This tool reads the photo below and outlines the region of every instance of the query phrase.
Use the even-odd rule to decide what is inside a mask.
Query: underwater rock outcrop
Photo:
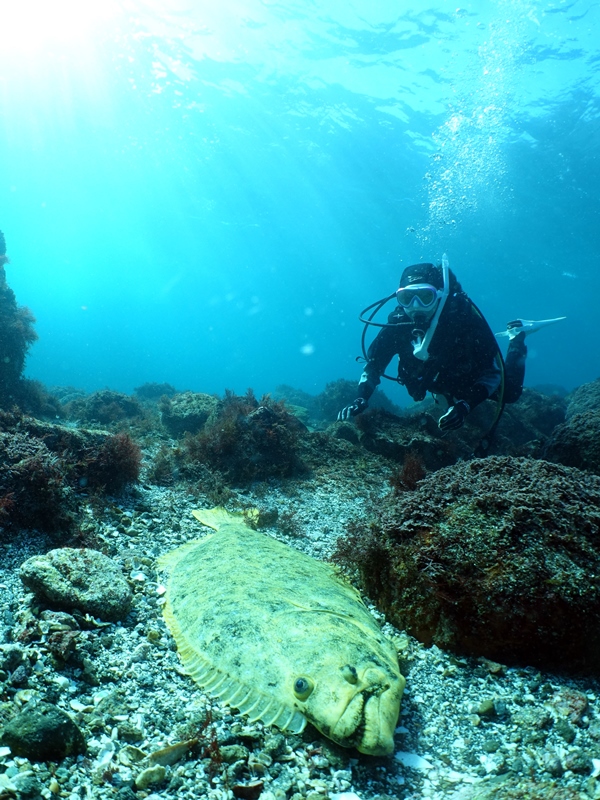
[[[135,398],[122,393],[107,389],[104,389],[85,396],[78,397],[65,404],[65,412],[68,418],[81,421],[85,423],[93,423],[103,425],[109,425],[143,417],[144,411],[139,401]]]
[[[223,400],[218,401],[217,409],[198,434],[186,436],[179,451],[178,466],[182,474],[192,476],[198,464],[219,471],[229,482],[238,483],[271,478],[283,478],[303,471],[304,467],[298,455],[299,435],[307,429],[283,404],[265,396],[258,401],[249,389],[245,396],[238,396],[228,390]]]
[[[76,464],[76,470],[80,475],[78,482],[80,486],[87,486],[92,489],[113,494],[118,494],[129,484],[137,482],[140,472],[142,457],[140,446],[126,433],[121,432],[106,437],[98,447],[84,453],[82,458]]]
[[[218,399],[212,395],[190,391],[177,394],[173,396],[164,396],[160,403],[161,419],[162,423],[172,437],[178,438],[187,433],[196,434],[203,428],[210,416],[217,411]]]
[[[442,438],[435,418],[425,411],[405,414],[398,416],[379,408],[369,409],[351,422],[336,423],[331,429],[336,437],[354,441],[368,451],[392,461],[402,463],[409,457],[417,457],[428,470],[435,470],[454,462],[457,458],[456,441]],[[461,453],[466,456],[470,450],[466,449]]]
[[[358,394],[357,382],[341,379],[327,383],[322,393],[316,396],[316,406],[323,422],[333,422],[342,408],[354,402]],[[369,401],[369,407],[382,409],[393,414],[400,414],[402,410],[386,396],[381,389],[377,388]]]
[[[67,472],[64,462],[55,455],[41,438],[32,437],[26,432],[4,432],[0,430],[0,528],[13,526],[38,529],[48,531],[68,530],[72,526],[75,507],[74,491],[69,485]]]
[[[586,470],[600,475],[600,408],[594,410],[590,410],[570,416],[567,421],[555,429],[544,450],[544,457],[551,461]]]
[[[135,388],[134,393],[142,402],[157,402],[164,397],[173,397],[178,391],[170,384],[165,382],[160,383],[154,382],[149,382]]]
[[[30,310],[17,304],[14,292],[8,287],[4,266],[8,261],[5,238],[0,230],[0,408],[8,409],[15,405],[22,406],[23,394],[27,394],[27,384],[21,378],[29,346],[39,338],[34,328],[35,320]]]
[[[354,527],[348,538],[339,540],[334,560],[358,572],[367,593],[397,627],[404,628],[421,640],[459,653],[482,656],[506,663],[586,672],[600,668],[600,555],[600,478],[568,467],[525,458],[490,457],[444,468],[418,482],[416,490],[391,495],[379,518]]]
[[[506,405],[491,447],[492,453],[498,455],[540,455],[540,449],[556,427],[564,422],[566,413],[566,402],[563,397],[556,395],[548,395],[532,389],[525,388],[521,397],[516,403]]]
[[[444,437],[436,422],[442,410],[430,401],[417,404],[394,415],[381,408],[371,408],[350,421],[334,424],[329,429],[334,436],[345,439],[389,460],[403,464],[406,459],[418,459],[427,470],[432,471],[471,457],[492,427],[498,408],[496,403],[485,403],[474,409],[463,428]],[[554,429],[565,420],[565,401],[559,397],[549,397],[533,390],[525,390],[519,401],[506,407],[490,446],[490,453],[498,455],[540,455],[542,448]]]
[[[36,420],[16,413],[0,412],[0,529],[37,528],[44,531],[68,533],[75,521],[79,504],[78,494],[83,491],[105,492],[116,494],[138,479],[141,465],[141,450],[127,433],[111,434],[99,431],[78,430]]]
[[[283,401],[290,412],[295,414],[304,424],[313,428],[321,426],[322,420],[319,403],[319,397],[285,384],[278,385],[273,394],[273,399],[277,401]]]
[[[340,410],[351,403],[356,399],[358,391],[357,382],[344,379],[339,379],[328,383],[320,394],[312,395],[304,391],[285,384],[279,385],[274,392],[274,399],[285,401],[288,409],[311,428],[323,428],[335,421]],[[370,399],[369,404],[370,409],[383,409],[393,414],[401,414],[402,410],[387,397],[382,390],[377,388]]]
[[[582,385],[575,389],[567,398],[567,408],[566,417],[569,419],[576,415],[590,411],[595,411],[600,410],[600,377],[594,381]]]

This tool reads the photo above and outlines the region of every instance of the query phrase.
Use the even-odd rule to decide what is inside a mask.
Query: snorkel
[[[415,327],[415,322],[399,309],[398,314],[393,316],[399,321],[382,323],[374,321],[374,318],[388,302],[397,298],[397,291],[371,304],[360,312],[359,319],[364,325],[361,340],[362,357],[358,356],[357,361],[368,361],[366,342],[367,332],[370,327],[385,328],[395,328],[407,326]],[[429,356],[428,350],[440,317],[447,299],[450,293],[450,274],[448,256],[444,253],[442,259],[442,268],[443,288],[440,293],[439,303],[426,335],[425,333],[413,345],[420,355],[415,352],[415,356],[421,360],[426,360]],[[398,380],[397,376],[388,375],[384,373],[381,377],[394,381]]]
[[[400,328],[411,325],[413,356],[424,363],[430,358],[429,350],[440,319],[452,290],[458,308],[465,307],[461,304],[468,304],[472,313],[478,316],[487,325],[482,313],[476,305],[462,290],[455,277],[450,271],[448,257],[444,252],[441,265],[443,285],[441,289],[436,289],[439,282],[439,270],[436,279],[429,269],[433,264],[419,264],[405,270],[403,274],[403,286],[394,293],[371,304],[360,313],[359,318],[364,325],[361,341],[364,362],[369,362],[366,346],[367,329],[371,326],[382,328]],[[415,314],[413,319],[407,320],[407,304],[411,302],[407,296],[405,304],[397,293],[409,289],[416,293],[421,288],[439,291],[439,302],[426,331],[419,330],[418,326],[420,321]],[[496,412],[492,424],[475,449],[473,455],[477,457],[485,457],[488,453],[495,432],[503,412],[505,403],[505,386],[504,361],[498,345],[494,358],[501,376],[500,385],[490,399],[496,400]],[[386,323],[375,322],[374,318],[386,304],[395,298],[399,306]],[[398,375],[381,374],[380,377],[405,385],[406,372],[400,374],[400,370]],[[426,297],[416,294],[418,300],[413,303],[413,310],[418,311],[418,301],[423,306],[423,312],[432,307]],[[435,371],[435,352],[430,367]],[[426,328],[427,316],[423,321],[423,328]]]
[[[413,343],[413,355],[418,359],[425,362],[429,357],[428,350],[434,335],[442,312],[450,292],[449,263],[446,253],[442,257],[442,265],[443,287],[437,309],[422,339]]]

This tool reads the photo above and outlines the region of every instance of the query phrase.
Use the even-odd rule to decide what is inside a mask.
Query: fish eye
[[[299,700],[306,700],[312,692],[314,688],[314,682],[310,678],[304,677],[298,677],[294,683],[294,693]]]
[[[358,681],[358,677],[357,673],[356,668],[352,666],[347,664],[341,668],[342,674],[345,680],[351,684],[356,684]]]

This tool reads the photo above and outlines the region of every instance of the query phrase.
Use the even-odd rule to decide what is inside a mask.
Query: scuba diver
[[[497,336],[509,336],[509,347],[504,361],[495,337],[483,315],[463,290],[443,255],[442,264],[422,263],[407,267],[402,274],[399,288],[394,294],[367,307],[359,317],[365,324],[363,335],[363,351],[367,326],[372,325],[382,328],[365,353],[366,364],[359,382],[357,399],[338,413],[338,421],[346,420],[363,412],[382,377],[390,377],[406,387],[414,401],[422,401],[429,391],[446,409],[438,421],[438,427],[443,433],[461,428],[469,413],[486,399],[495,399],[498,404],[497,414],[483,447],[487,447],[505,404],[517,401],[522,394],[527,350],[525,342],[526,336],[559,319],[535,321],[518,319],[508,323],[507,329]],[[385,324],[372,322],[373,316],[394,296],[398,303]],[[385,370],[394,355],[398,355],[398,376],[385,376]],[[362,318],[372,308],[376,308],[368,319]]]

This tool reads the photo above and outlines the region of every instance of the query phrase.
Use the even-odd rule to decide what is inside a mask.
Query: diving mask
[[[406,311],[410,310],[414,312],[432,311],[440,298],[440,293],[437,288],[429,284],[413,284],[406,287],[400,287],[396,292],[396,298],[399,305]]]

